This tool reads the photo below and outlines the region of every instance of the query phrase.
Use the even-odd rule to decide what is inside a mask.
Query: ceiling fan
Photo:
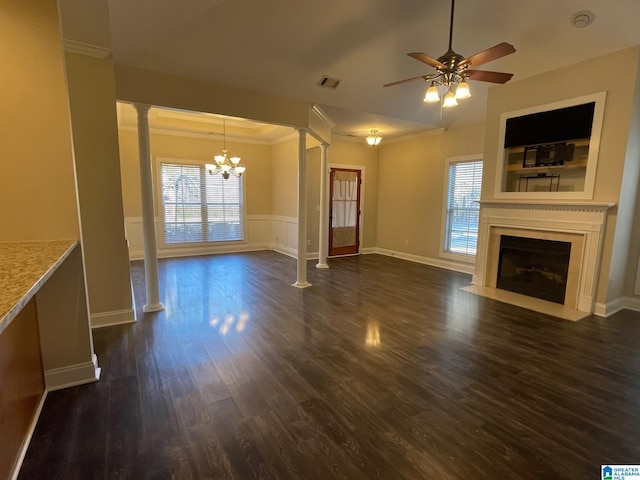
[[[449,44],[447,52],[437,59],[431,57],[423,53],[408,53],[407,55],[436,69],[436,73],[418,76],[386,84],[383,87],[389,87],[421,79],[431,83],[424,100],[430,103],[440,101],[437,86],[444,86],[448,89],[443,102],[444,107],[457,106],[457,100],[470,97],[469,87],[466,82],[467,79],[494,83],[504,84],[512,78],[513,74],[509,73],[478,70],[472,68],[500,58],[515,52],[515,48],[511,44],[504,42],[466,58],[452,50],[453,27],[455,0],[451,0],[451,14],[449,36]],[[455,94],[452,90],[455,85]]]

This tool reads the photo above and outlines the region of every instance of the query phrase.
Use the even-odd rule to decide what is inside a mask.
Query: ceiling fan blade
[[[423,75],[406,79],[390,83],[385,84],[382,86],[387,87],[388,87],[406,83],[420,79],[422,79],[426,81],[433,79],[439,76],[439,74],[434,74],[432,75]]]
[[[446,69],[445,65],[439,61],[423,53],[408,53],[407,55],[415,59],[435,68]]]
[[[464,75],[470,79],[476,81],[480,81],[504,84],[512,78],[513,74],[509,73],[497,72],[478,70],[467,70]]]
[[[489,62],[513,53],[516,51],[512,44],[504,42],[471,56],[460,62],[459,66],[463,67],[466,65],[475,67]]]

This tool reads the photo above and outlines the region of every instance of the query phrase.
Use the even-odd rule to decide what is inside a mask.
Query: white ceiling
[[[481,82],[470,82],[473,96],[455,108],[441,112],[439,106],[424,104],[422,100],[427,85],[421,80],[384,89],[383,84],[432,72],[431,68],[407,56],[407,52],[423,52],[436,58],[447,50],[450,0],[335,0],[311,1],[289,0],[185,0],[179,3],[172,0],[109,0],[111,32],[89,29],[94,12],[87,0],[62,0],[64,37],[102,45],[110,40],[116,63],[217,83],[228,84],[275,95],[300,99],[318,104],[335,123],[334,134],[365,137],[372,128],[380,129],[382,136],[392,137],[429,129],[484,121],[487,88],[501,88]],[[566,65],[640,44],[640,0],[538,0],[534,2],[506,0],[457,0],[453,44],[455,51],[467,57],[503,41],[515,45],[516,53],[478,68],[515,73],[511,82]],[[595,21],[587,28],[575,28],[570,21],[573,14],[583,9],[595,12]],[[324,74],[342,81],[335,91],[316,86]],[[615,80],[615,72],[602,72]]]

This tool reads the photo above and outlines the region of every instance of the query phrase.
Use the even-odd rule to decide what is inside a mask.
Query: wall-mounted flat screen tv
[[[583,104],[506,119],[504,148],[533,145],[550,144],[570,140],[587,138],[591,137],[595,106],[595,101]]]

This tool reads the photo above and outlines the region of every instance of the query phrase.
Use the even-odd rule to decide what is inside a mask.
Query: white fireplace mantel
[[[594,311],[595,298],[607,213],[616,204],[612,203],[582,202],[578,201],[564,202],[541,200],[489,200],[480,202],[481,206],[476,267],[472,282],[475,286],[495,288],[500,236],[504,234],[533,238],[547,238],[571,241],[573,246],[571,254],[574,267],[573,278],[569,283],[573,291],[567,291],[565,307],[588,315]]]
[[[581,211],[602,212],[604,213],[616,205],[615,203],[580,202],[578,201],[561,203],[552,201],[540,200],[519,201],[507,200],[483,200],[479,202],[481,207],[488,208],[518,209],[535,210],[548,210],[571,211]]]

